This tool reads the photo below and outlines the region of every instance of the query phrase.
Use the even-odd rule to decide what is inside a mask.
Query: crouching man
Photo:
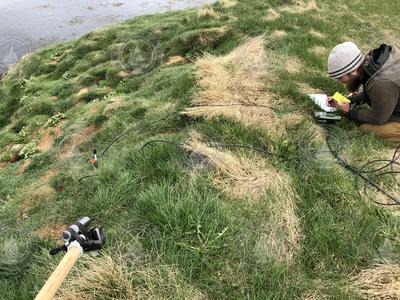
[[[400,54],[397,48],[383,44],[378,48],[371,51],[365,56],[355,43],[349,42],[345,42],[334,47],[329,56],[328,61],[328,72],[330,77],[345,85],[351,94],[348,98],[351,100],[351,104],[340,104],[331,98],[329,98],[329,105],[342,110],[347,117],[361,124],[360,129],[364,132],[371,132],[379,136],[388,140],[400,142]],[[366,104],[369,106],[362,108],[358,107],[362,104]]]

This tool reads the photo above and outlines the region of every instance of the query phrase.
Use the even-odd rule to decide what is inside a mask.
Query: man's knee
[[[362,132],[368,133],[372,133],[390,141],[400,142],[400,122],[390,122],[383,125],[363,124],[359,127]]]

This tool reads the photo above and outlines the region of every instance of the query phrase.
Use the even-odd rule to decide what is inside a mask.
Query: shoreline
[[[53,3],[49,4],[43,0],[35,0],[34,3],[18,1],[6,5],[0,15],[0,45],[0,73],[4,74],[5,67],[19,62],[24,55],[53,44],[65,42],[76,39],[92,31],[112,25],[116,25],[137,17],[194,8],[205,4],[209,4],[216,1],[193,0],[189,1],[167,1],[161,3],[154,1],[150,3],[145,1],[133,2],[122,0],[117,2],[91,1],[84,2],[76,0],[66,3]],[[21,22],[18,20],[26,20]]]

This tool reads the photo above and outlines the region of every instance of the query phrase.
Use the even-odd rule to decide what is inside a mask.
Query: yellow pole
[[[60,262],[38,294],[34,300],[51,300],[57,292],[62,283],[67,276],[79,257],[81,256],[82,252],[82,248],[79,243],[75,241],[69,246],[66,254]]]

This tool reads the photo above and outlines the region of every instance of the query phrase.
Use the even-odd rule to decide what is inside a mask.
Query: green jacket
[[[348,116],[352,119],[364,123],[380,125],[384,124],[390,121],[400,121],[400,53],[398,49],[392,46],[383,44],[378,48],[368,53],[364,69],[365,70],[361,77],[361,81],[363,86],[363,91],[359,93],[355,96],[351,97],[351,107]],[[356,106],[365,103],[369,105],[369,109],[360,109]]]

